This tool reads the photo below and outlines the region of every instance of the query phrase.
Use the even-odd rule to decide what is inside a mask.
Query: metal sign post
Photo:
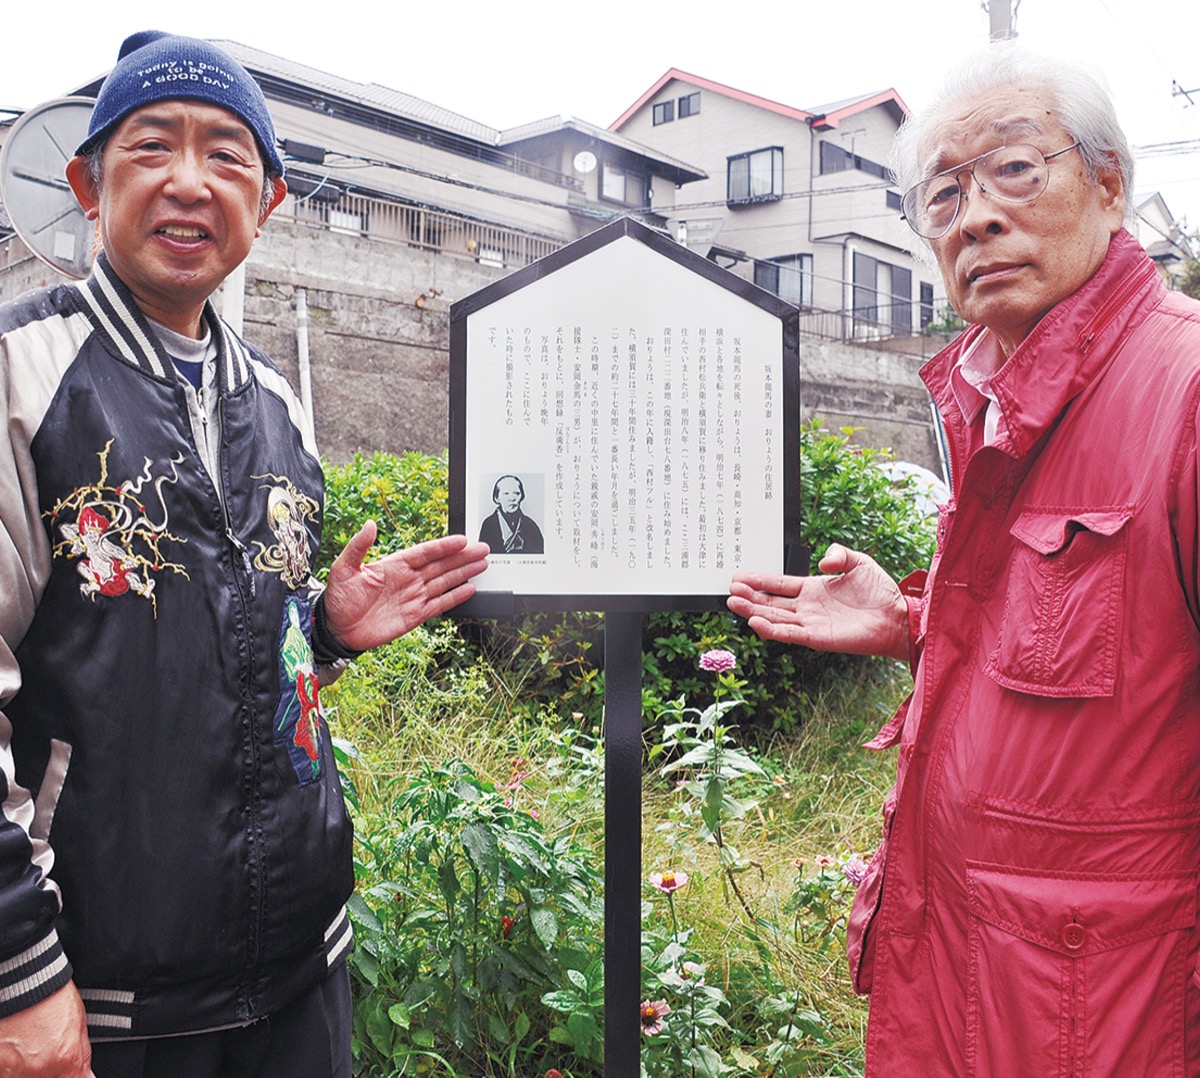
[[[636,1076],[640,1071],[640,1011],[640,989],[641,830],[642,674],[642,614],[615,612],[605,614],[604,631],[605,707],[605,1046],[606,1073],[615,1076]]]

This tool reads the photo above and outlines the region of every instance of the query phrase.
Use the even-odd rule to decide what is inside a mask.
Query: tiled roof
[[[250,71],[305,85],[313,89],[455,133],[491,145],[496,144],[500,131],[418,97],[374,83],[364,83],[340,77],[237,42],[216,39],[214,43],[227,50]]]
[[[616,131],[673,79],[804,122],[817,118],[826,120],[826,126],[836,127],[841,120],[863,109],[891,101],[905,116],[909,110],[894,89],[863,95],[811,109],[802,109],[787,105],[699,76],[672,67],[662,76],[610,126],[609,131]]]

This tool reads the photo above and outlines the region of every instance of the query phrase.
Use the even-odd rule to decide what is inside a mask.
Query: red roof
[[[672,67],[661,77],[608,128],[615,133],[671,80],[678,80],[734,99],[806,123],[811,122],[816,129],[836,128],[841,121],[865,109],[889,102],[894,103],[904,116],[910,111],[893,88],[840,104],[831,112],[819,114],[790,106],[676,69]]]

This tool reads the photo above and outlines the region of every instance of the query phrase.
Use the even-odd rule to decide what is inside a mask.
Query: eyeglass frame
[[[975,174],[975,166],[981,161],[1003,150],[1025,146],[1036,151],[1047,165],[1054,159],[1080,147],[1082,142],[1076,141],[1071,145],[1048,154],[1031,143],[1020,142],[1012,144],[1004,144],[921,180],[908,189],[901,198],[901,218],[915,234],[926,240],[940,239],[951,231],[962,210],[966,188],[958,179],[965,172],[969,172],[973,181],[980,191],[990,197],[1016,205],[1027,205],[1037,200],[1048,186],[1048,180],[1031,198],[1022,200],[1008,198],[984,186]],[[954,212],[944,230],[927,236],[918,230],[909,215],[903,212],[905,202],[918,188],[939,178],[952,175],[958,185],[958,201]]]

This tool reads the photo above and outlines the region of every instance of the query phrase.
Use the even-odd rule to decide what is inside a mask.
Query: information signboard
[[[450,530],[488,541],[494,551],[466,613],[492,614],[535,609],[625,610],[704,609],[722,604],[735,569],[806,571],[800,563],[798,455],[799,383],[795,308],[638,222],[624,217],[451,307]]]

